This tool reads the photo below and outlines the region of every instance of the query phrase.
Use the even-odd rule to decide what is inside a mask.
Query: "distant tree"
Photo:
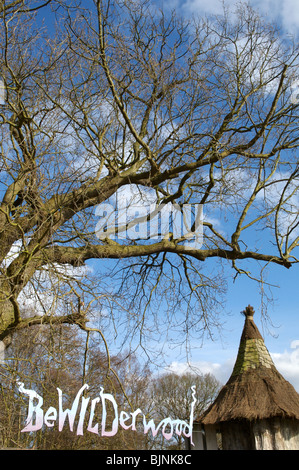
[[[151,396],[152,412],[158,422],[169,416],[173,419],[180,419],[189,422],[191,410],[191,404],[194,400],[192,387],[196,386],[195,392],[196,403],[194,409],[194,419],[197,419],[200,415],[216,397],[221,385],[216,378],[210,374],[185,373],[181,375],[173,373],[168,373],[154,380],[150,388]],[[156,442],[161,448],[176,449],[185,449],[184,435],[179,436],[174,432],[173,439],[168,442],[160,435],[160,441]]]
[[[21,431],[25,426],[28,410],[28,396],[21,393],[18,388],[18,383],[23,382],[26,389],[35,390],[43,399],[43,408],[45,412],[51,405],[58,409],[58,394],[57,387],[62,390],[64,410],[71,407],[78,391],[86,383],[89,387],[83,395],[92,399],[99,396],[100,387],[104,388],[105,393],[110,393],[115,399],[120,410],[132,411],[140,407],[146,409],[148,397],[147,391],[151,372],[145,367],[141,367],[131,354],[127,357],[108,357],[97,339],[90,339],[89,348],[75,326],[62,325],[46,326],[39,325],[15,334],[14,341],[10,348],[10,355],[0,366],[0,447],[58,450],[111,449],[127,450],[147,448],[148,437],[141,431],[124,431],[120,426],[116,435],[112,437],[101,436],[102,406],[98,405],[93,424],[99,422],[99,435],[87,431],[90,407],[85,417],[83,435],[76,434],[81,404],[77,413],[73,431],[71,431],[67,419],[62,431],[59,431],[57,420],[52,428],[44,425],[42,429],[29,433]],[[115,416],[112,409],[108,407],[107,430],[111,430],[111,423]]]

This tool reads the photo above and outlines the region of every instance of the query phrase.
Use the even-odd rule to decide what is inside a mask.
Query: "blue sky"
[[[255,308],[255,321],[264,339],[266,345],[279,372],[299,391],[299,340],[298,317],[298,304],[296,300],[296,293],[298,289],[298,267],[294,267],[289,271],[275,267],[269,270],[273,281],[279,284],[279,288],[273,290],[274,301],[268,305],[268,321],[263,321],[260,308],[261,299],[257,285],[244,277],[237,280],[235,284],[230,281],[224,313],[226,320],[220,337],[215,336],[214,341],[206,340],[203,347],[199,350],[194,349],[192,356],[191,364],[203,373],[212,372],[223,384],[228,379],[232,370],[237,353],[245,318],[240,313],[249,303]],[[186,370],[186,362],[174,359],[170,367],[172,371],[182,372]]]
[[[213,342],[206,339],[202,348],[199,348],[195,339],[191,346],[192,354],[190,358],[192,365],[202,373],[211,372],[223,383],[227,380],[232,370],[237,353],[243,326],[244,318],[240,313],[249,303],[255,308],[255,321],[264,337],[265,343],[278,369],[295,387],[299,393],[299,357],[298,296],[299,266],[288,269],[272,265],[268,270],[269,282],[280,286],[272,290],[274,301],[268,305],[268,322],[264,321],[261,313],[261,298],[258,285],[254,282],[245,277],[239,277],[234,284],[230,277],[223,318],[225,322],[220,336],[216,334]],[[252,0],[252,6],[269,20],[277,21],[286,36],[291,34],[296,35],[299,30],[299,0]],[[164,0],[164,7],[176,8],[182,15],[222,13],[222,2],[215,0]],[[186,359],[174,349],[169,356],[169,368],[174,371],[181,372],[186,369]],[[229,0],[224,3],[233,8],[236,2]]]
[[[299,332],[297,316],[299,308],[296,295],[299,277],[299,266],[288,269],[273,265],[267,271],[268,276],[267,281],[272,284],[278,286],[272,289],[273,301],[267,305],[267,321],[263,316],[259,284],[245,277],[239,277],[234,284],[232,278],[233,274],[231,268],[227,268],[228,278],[228,291],[226,295],[225,307],[220,319],[224,322],[219,335],[215,332],[213,341],[206,339],[200,348],[200,340],[193,339],[190,345],[189,363],[201,373],[212,372],[223,384],[228,379],[232,370],[237,353],[244,322],[244,318],[240,312],[250,303],[255,309],[255,321],[263,336],[267,347],[278,369],[286,379],[290,381],[299,392]],[[263,16],[267,19],[278,23],[285,37],[292,35],[296,36],[299,29],[299,15],[298,0],[252,0],[251,5]],[[218,0],[163,0],[164,8],[175,9],[181,14],[188,16],[194,14],[205,15],[222,13],[222,2]],[[178,348],[168,350],[168,369],[178,372],[186,371],[187,365],[183,350]],[[238,2],[230,0],[226,0],[225,5],[233,9]],[[89,264],[96,266],[95,261]],[[153,0],[153,3],[161,3]]]
[[[225,311],[226,321],[221,337],[216,337],[213,342],[206,339],[203,349],[193,349],[191,364],[203,373],[212,372],[223,384],[229,378],[237,353],[244,322],[244,317],[239,313],[250,303],[255,309],[255,321],[258,326],[276,366],[286,379],[290,381],[299,393],[299,333],[298,318],[299,308],[298,304],[299,266],[294,266],[289,270],[272,265],[268,272],[269,277],[268,281],[280,287],[272,289],[273,301],[267,307],[268,322],[264,321],[261,314],[261,298],[258,286],[247,278],[238,278],[235,284],[230,280]],[[251,4],[253,8],[268,20],[276,22],[280,26],[284,36],[294,35],[298,39],[299,25],[299,7],[298,0],[252,0]],[[222,14],[222,2],[215,0],[177,0],[173,2],[164,2],[164,6],[175,8],[186,15],[193,14]],[[186,370],[186,363],[182,360],[174,358],[170,366],[171,370],[179,372]],[[237,2],[228,0],[224,3],[232,9]]]
[[[299,18],[298,0],[252,0],[244,3],[249,3],[251,6],[268,20],[274,21],[282,27],[286,35],[289,34],[296,35],[298,30]],[[166,0],[162,3],[171,8],[175,8],[179,11],[187,15],[192,14],[221,14],[223,10],[222,7],[222,0]],[[233,9],[236,4],[243,3],[236,0],[224,0],[225,5]]]

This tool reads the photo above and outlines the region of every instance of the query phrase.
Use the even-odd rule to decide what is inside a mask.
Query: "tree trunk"
[[[18,311],[18,307],[17,302],[13,302],[9,300],[9,296],[4,294],[2,290],[0,300],[0,342],[1,340],[6,348],[11,342],[11,335],[10,328],[12,328],[15,323],[16,317]]]

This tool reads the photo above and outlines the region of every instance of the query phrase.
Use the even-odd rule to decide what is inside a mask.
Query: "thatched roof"
[[[291,384],[277,371],[260,333],[253,320],[254,309],[249,305],[244,312],[245,322],[240,342],[239,350],[233,371],[227,383],[220,391],[218,396],[212,405],[203,413],[198,420],[204,424],[212,424],[242,419],[257,420],[275,417],[299,419],[299,395]]]

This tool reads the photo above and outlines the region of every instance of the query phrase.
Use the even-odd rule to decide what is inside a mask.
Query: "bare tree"
[[[163,419],[166,416],[170,416],[174,419],[184,419],[187,423],[190,419],[191,409],[191,405],[196,397],[194,409],[194,419],[197,420],[202,413],[215,399],[220,389],[220,384],[216,378],[210,374],[202,374],[194,371],[182,374],[168,373],[154,379],[150,387],[151,403],[152,412],[158,421]],[[185,449],[185,441],[184,436],[174,433],[172,439],[167,442],[162,435],[155,443],[155,445],[165,449]]]
[[[86,330],[91,304],[106,311],[116,297],[120,312],[127,312],[127,321],[136,320],[140,333],[145,331],[145,312],[149,305],[158,313],[162,301],[169,299],[169,314],[180,309],[185,312],[185,319],[174,324],[181,336],[197,326],[202,333],[214,323],[213,313],[219,305],[220,272],[209,271],[209,263],[217,260],[230,263],[237,274],[251,275],[244,263],[251,260],[264,267],[273,263],[287,269],[297,263],[298,225],[298,103],[292,88],[298,76],[298,56],[294,43],[283,41],[274,26],[266,24],[248,7],[239,7],[230,21],[228,13],[211,21],[201,19],[189,21],[158,11],[148,1],[95,1],[75,6],[60,1],[52,19],[47,18],[48,31],[41,21],[42,9],[7,9],[2,12],[0,67],[7,99],[1,110],[0,301],[0,339],[7,340],[13,331],[40,323],[73,323]],[[153,201],[156,215],[167,205],[201,204],[204,208],[204,233],[202,245],[190,243],[190,236],[196,237],[198,225],[193,221],[187,235],[176,236],[170,229],[159,238],[150,235],[129,237],[127,232],[150,215],[133,215],[99,230],[99,215],[105,215],[105,203],[115,208],[117,213],[134,209],[133,194],[137,195],[139,209]],[[110,281],[102,287],[96,278],[82,271],[88,260],[100,260],[102,271],[111,269],[108,260],[119,260],[115,283],[120,289],[117,297]],[[40,297],[45,309],[33,316],[23,315],[21,299],[29,292]],[[58,307],[68,299],[69,313]],[[264,237],[259,244],[256,236],[259,229]],[[45,303],[53,298],[52,309]],[[127,332],[129,326],[120,315]],[[154,322],[149,327],[159,330]],[[82,270],[76,277],[76,267]],[[217,220],[224,224],[218,229]]]
[[[52,0],[47,0],[39,2],[30,0],[1,0],[0,5],[0,15],[6,16],[9,13],[25,13],[34,12],[50,4]]]
[[[90,336],[89,341],[84,340],[85,335],[73,325],[38,325],[16,333],[5,363],[0,365],[1,386],[0,391],[0,448],[57,449],[102,449],[146,449],[150,437],[144,434],[142,429],[126,431],[120,426],[114,436],[102,436],[101,424],[103,419],[101,403],[96,407],[93,422],[99,425],[99,433],[89,432],[87,428],[90,416],[90,406],[84,418],[83,434],[78,434],[80,406],[76,413],[72,431],[67,421],[61,432],[57,423],[52,427],[44,425],[34,433],[20,432],[25,426],[28,413],[28,396],[20,393],[18,383],[22,382],[30,389],[38,393],[43,399],[43,411],[53,406],[58,410],[58,398],[57,387],[62,391],[64,406],[71,409],[74,400],[82,385],[88,385],[88,389],[84,391],[84,397],[92,400],[100,395],[101,388],[107,393],[111,393],[118,405],[118,410],[134,411],[140,406],[145,412],[148,408],[149,397],[148,392],[151,375],[149,368],[142,366],[133,355],[111,356],[108,362],[106,353],[97,335]],[[110,430],[116,413],[107,402],[106,430]]]

